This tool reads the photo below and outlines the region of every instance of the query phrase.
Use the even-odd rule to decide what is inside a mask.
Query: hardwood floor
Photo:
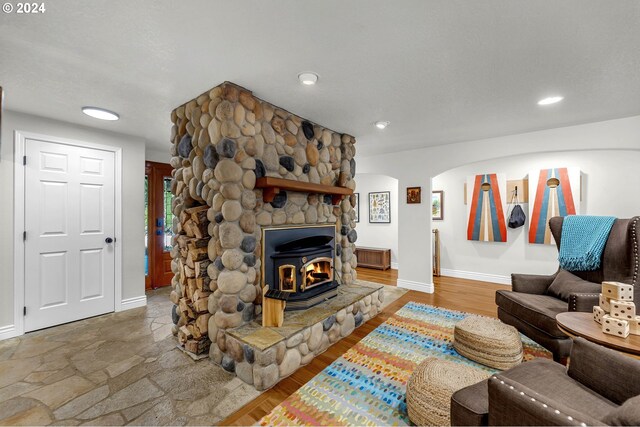
[[[303,367],[220,423],[220,425],[255,425],[260,419],[335,360],[343,354],[408,302],[413,301],[461,311],[496,317],[497,309],[494,300],[495,291],[499,289],[509,289],[509,287],[492,283],[445,277],[434,277],[435,294],[427,294],[414,291],[410,291],[389,305],[376,317],[355,330],[351,335],[333,345],[325,352],[314,359],[310,364]],[[397,270],[389,270],[383,271],[362,268],[358,268],[358,279],[386,284],[395,285],[397,277]]]
[[[370,281],[387,285],[395,286],[398,276],[398,270],[393,269],[389,269],[385,271],[375,269],[365,268],[357,268],[357,278],[366,281]]]

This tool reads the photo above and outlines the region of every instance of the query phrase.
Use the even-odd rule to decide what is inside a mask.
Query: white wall
[[[14,218],[14,142],[13,135],[15,130],[107,145],[122,147],[123,192],[122,197],[123,220],[122,229],[122,236],[117,236],[117,240],[122,246],[122,296],[123,300],[144,296],[144,169],[145,151],[144,140],[134,137],[66,123],[35,116],[4,110],[2,120],[2,138],[0,164],[0,221],[13,230]],[[14,287],[13,246],[12,233],[8,231],[0,241],[0,300],[0,328],[14,323]]]
[[[389,176],[373,174],[357,174],[356,179],[357,186],[355,191],[359,193],[360,201],[360,220],[356,228],[358,236],[357,246],[365,246],[391,249],[391,258],[392,268],[397,268],[398,234],[398,180]],[[369,223],[368,196],[369,192],[381,192],[384,191],[390,191],[391,223],[386,224],[378,223]]]
[[[422,149],[358,158],[358,173],[375,173],[391,176],[399,180],[399,189],[403,191],[407,187],[427,183],[423,188],[424,194],[430,194],[430,179],[447,170],[467,164],[498,158],[533,154],[596,150],[625,150],[636,151],[640,150],[640,116],[626,118],[488,139],[436,146]],[[399,206],[398,245],[399,273],[398,285],[427,292],[433,292],[431,264],[431,241],[430,204],[426,203],[408,205],[400,202]],[[637,173],[637,166],[626,170],[629,175]],[[638,191],[630,186],[626,188],[631,196]],[[624,181],[618,185],[626,185]]]
[[[632,196],[640,186],[640,174],[631,173],[640,163],[640,151],[620,150],[601,150],[530,154],[515,157],[490,160],[452,169],[433,178],[432,185],[434,190],[445,190],[445,219],[431,224],[440,230],[441,244],[441,267],[443,275],[510,284],[510,274],[514,272],[541,274],[550,274],[557,270],[557,251],[555,245],[529,244],[527,239],[529,214],[528,205],[522,205],[527,217],[526,225],[515,230],[508,228],[508,238],[506,243],[475,242],[466,240],[467,213],[464,201],[464,186],[467,176],[485,173],[506,173],[507,180],[525,178],[531,170],[553,167],[578,167],[582,172],[582,198],[580,214],[599,215],[609,215],[624,218],[640,214],[640,198]]]
[[[168,164],[171,160],[170,149],[170,144],[167,143],[167,149],[163,151],[164,150],[159,150],[147,147],[146,146],[145,153],[145,160],[162,163]]]

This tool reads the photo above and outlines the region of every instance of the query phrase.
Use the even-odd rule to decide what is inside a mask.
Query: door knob
[[[106,243],[109,244],[110,244],[114,242],[114,239],[110,237],[107,237],[105,240]]]

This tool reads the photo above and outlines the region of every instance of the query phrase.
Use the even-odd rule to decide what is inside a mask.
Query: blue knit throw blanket
[[[616,218],[608,216],[594,216],[573,215],[565,217],[563,222],[559,255],[560,268],[570,271],[587,271],[596,270],[600,268],[603,251],[607,240],[614,222]]]

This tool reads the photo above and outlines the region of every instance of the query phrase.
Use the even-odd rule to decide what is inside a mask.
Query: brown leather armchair
[[[560,270],[552,275],[540,275],[512,274],[512,291],[500,290],[496,292],[495,300],[498,307],[498,318],[504,322],[515,327],[521,332],[552,352],[556,361],[567,357],[571,349],[571,340],[557,326],[555,318],[558,313],[569,311],[591,312],[593,306],[597,305],[602,281],[616,281],[634,285],[635,301],[640,302],[640,286],[636,286],[640,280],[639,266],[640,252],[640,216],[629,219],[616,219],[606,243],[600,269],[592,271],[571,271]],[[549,224],[559,251],[561,240],[563,217],[550,218]]]
[[[488,379],[457,391],[451,398],[451,426],[514,425],[548,426],[555,425],[640,425],[640,361],[577,337],[571,351],[570,364],[568,368],[547,359],[535,359],[495,375]]]

